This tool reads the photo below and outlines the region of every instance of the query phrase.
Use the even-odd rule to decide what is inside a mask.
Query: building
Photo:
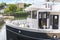
[[[24,8],[24,3],[17,3],[17,8]]]

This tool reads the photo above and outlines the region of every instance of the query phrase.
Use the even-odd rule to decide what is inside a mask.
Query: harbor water
[[[0,40],[6,40],[6,32],[5,23],[2,27],[2,29],[0,29]]]
[[[1,26],[3,27],[0,29],[0,40],[6,40],[6,24],[5,24]],[[26,20],[22,20],[19,22],[25,21],[26,23]],[[7,20],[7,22],[8,22],[8,21]]]

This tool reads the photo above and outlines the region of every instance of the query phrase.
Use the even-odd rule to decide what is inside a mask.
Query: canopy
[[[59,12],[60,12],[60,5],[53,5],[52,7],[52,11]]]
[[[53,5],[49,8],[44,7],[47,5],[32,5],[26,8],[25,11],[30,11],[39,10],[43,11],[44,10],[48,11],[49,10],[51,12],[60,12],[60,5],[55,5],[57,4]],[[51,8],[52,8],[52,9],[51,10]]]
[[[49,9],[44,7],[46,6],[44,5],[32,5],[28,7],[24,10],[27,11],[39,10],[42,9],[40,10],[45,9]]]

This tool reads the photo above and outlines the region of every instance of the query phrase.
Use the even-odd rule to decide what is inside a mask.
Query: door
[[[53,15],[53,27],[51,28],[56,29],[58,29],[58,22],[59,16],[57,15]]]
[[[39,15],[39,21],[38,19],[39,23],[38,21],[39,25],[39,28],[44,29],[45,27],[46,25],[47,27],[47,13],[45,12],[40,12]]]

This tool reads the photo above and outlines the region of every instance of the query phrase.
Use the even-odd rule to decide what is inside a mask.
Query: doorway
[[[53,27],[51,28],[56,29],[58,29],[58,23],[59,19],[58,21],[59,17],[58,15],[53,15]]]
[[[40,29],[44,29],[45,27],[46,25],[47,27],[47,12],[39,12],[39,14],[38,18],[39,16],[38,23]]]

